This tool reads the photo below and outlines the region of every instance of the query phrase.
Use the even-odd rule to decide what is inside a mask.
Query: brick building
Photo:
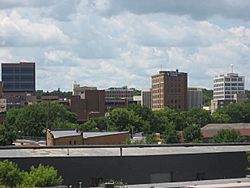
[[[84,122],[90,119],[103,116],[105,115],[105,91],[103,90],[97,90],[97,88],[91,87],[80,87],[78,84],[76,88],[76,84],[74,84],[73,92],[73,96],[69,98],[68,102],[68,106],[71,111],[77,114],[77,118],[79,123]]]
[[[123,144],[125,141],[129,139],[129,133],[128,131],[120,132],[81,132],[76,129],[77,130],[62,130],[64,129],[58,130],[51,130],[47,129],[46,138],[47,142],[47,146],[69,145],[106,145],[119,144]]]
[[[177,109],[178,110],[183,111],[187,110],[187,73],[181,72],[180,73],[177,69],[176,71],[160,71],[159,74],[155,75],[152,76],[152,109],[154,110],[161,109],[165,107],[172,107]]]

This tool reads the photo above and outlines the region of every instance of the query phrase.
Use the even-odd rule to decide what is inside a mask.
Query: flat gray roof
[[[163,183],[158,183],[134,185],[127,185],[128,188],[143,188],[148,187],[148,188],[152,187],[157,188],[198,188],[249,188],[250,186],[250,179],[248,178],[239,178],[235,179],[227,179],[209,180],[198,181],[182,182]]]
[[[228,129],[250,129],[250,123],[224,123],[226,124],[220,123],[222,124],[208,124],[200,129],[203,130],[213,130]]]
[[[49,131],[54,135],[54,138],[66,137],[71,136],[77,136],[81,135],[81,132],[76,132],[76,130],[53,130]],[[83,137],[85,138],[96,137],[103,136],[107,136],[121,134],[128,133],[128,131],[125,131],[121,132],[83,132]]]
[[[37,157],[65,157],[69,156],[74,157],[91,157],[120,156],[121,154],[120,147],[104,147],[101,146],[97,147],[78,147],[72,148],[66,147],[54,148],[40,147],[42,148],[37,147],[31,148],[6,148],[0,149],[0,158],[14,158]],[[192,146],[184,147],[186,146],[170,147],[159,147],[155,146],[149,147],[130,147],[122,146],[122,156],[142,156],[165,155],[170,155],[193,154],[212,153],[235,152],[241,152],[250,151],[250,145],[231,145],[227,146]]]

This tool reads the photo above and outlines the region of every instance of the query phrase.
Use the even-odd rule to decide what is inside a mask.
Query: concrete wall
[[[70,151],[68,157],[46,157],[24,158],[16,158],[11,160],[17,163],[21,169],[26,170],[32,165],[37,165],[41,163],[54,166],[63,177],[65,185],[76,184],[80,181],[85,185],[91,185],[92,180],[100,178],[105,179],[110,179],[121,180],[129,184],[137,184],[150,183],[155,180],[155,178],[159,177],[158,182],[169,181],[188,181],[200,179],[214,179],[233,178],[244,177],[247,164],[245,152],[229,153],[197,154],[174,155],[156,156],[137,156],[115,157],[70,157]],[[170,179],[166,177],[170,174]]]

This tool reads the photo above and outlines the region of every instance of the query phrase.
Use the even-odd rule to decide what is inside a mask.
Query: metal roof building
[[[70,184],[77,185],[80,181],[85,186],[97,186],[99,183],[109,179],[120,180],[128,184],[138,184],[161,183],[185,181],[206,180],[230,178],[243,178],[246,174],[245,170],[247,166],[246,151],[250,151],[250,146],[246,144],[240,145],[190,145],[141,145],[129,146],[125,145],[109,146],[84,146],[56,147],[36,147],[32,148],[28,147],[2,147],[0,150],[0,160],[8,159],[18,164],[22,170],[28,170],[32,165],[36,166],[41,164],[53,166],[57,169],[59,174],[63,177],[65,186]]]

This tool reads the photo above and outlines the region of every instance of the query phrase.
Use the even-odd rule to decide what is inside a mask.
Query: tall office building
[[[7,102],[7,110],[11,108],[19,108],[27,104],[32,104],[36,102],[36,98],[35,93],[36,93],[35,86],[35,63],[33,62],[22,62],[18,63],[1,63],[2,71],[3,93],[3,98],[5,98]]]
[[[22,62],[18,63],[2,63],[2,75],[3,87],[3,91],[4,93],[13,92],[24,92],[32,94],[35,94],[35,63],[33,62]]]
[[[215,77],[214,80],[214,88],[213,99],[220,100],[233,100],[234,98],[234,94],[241,94],[245,93],[245,78],[244,76],[240,76],[236,73],[229,73],[225,75],[220,75]]]
[[[165,107],[172,107],[177,109],[178,110],[182,111],[187,110],[187,73],[181,72],[180,73],[177,69],[176,71],[160,71],[159,74],[152,76],[152,109],[154,110],[161,109]]]
[[[245,78],[244,76],[240,76],[236,73],[229,73],[225,75],[219,75],[214,78],[213,101],[212,99],[211,104],[211,110],[212,114],[217,108],[224,106],[228,104],[237,102],[238,101],[242,101],[242,100],[238,98],[245,98]]]
[[[197,108],[202,108],[203,102],[203,93],[201,88],[188,88],[188,109]]]

